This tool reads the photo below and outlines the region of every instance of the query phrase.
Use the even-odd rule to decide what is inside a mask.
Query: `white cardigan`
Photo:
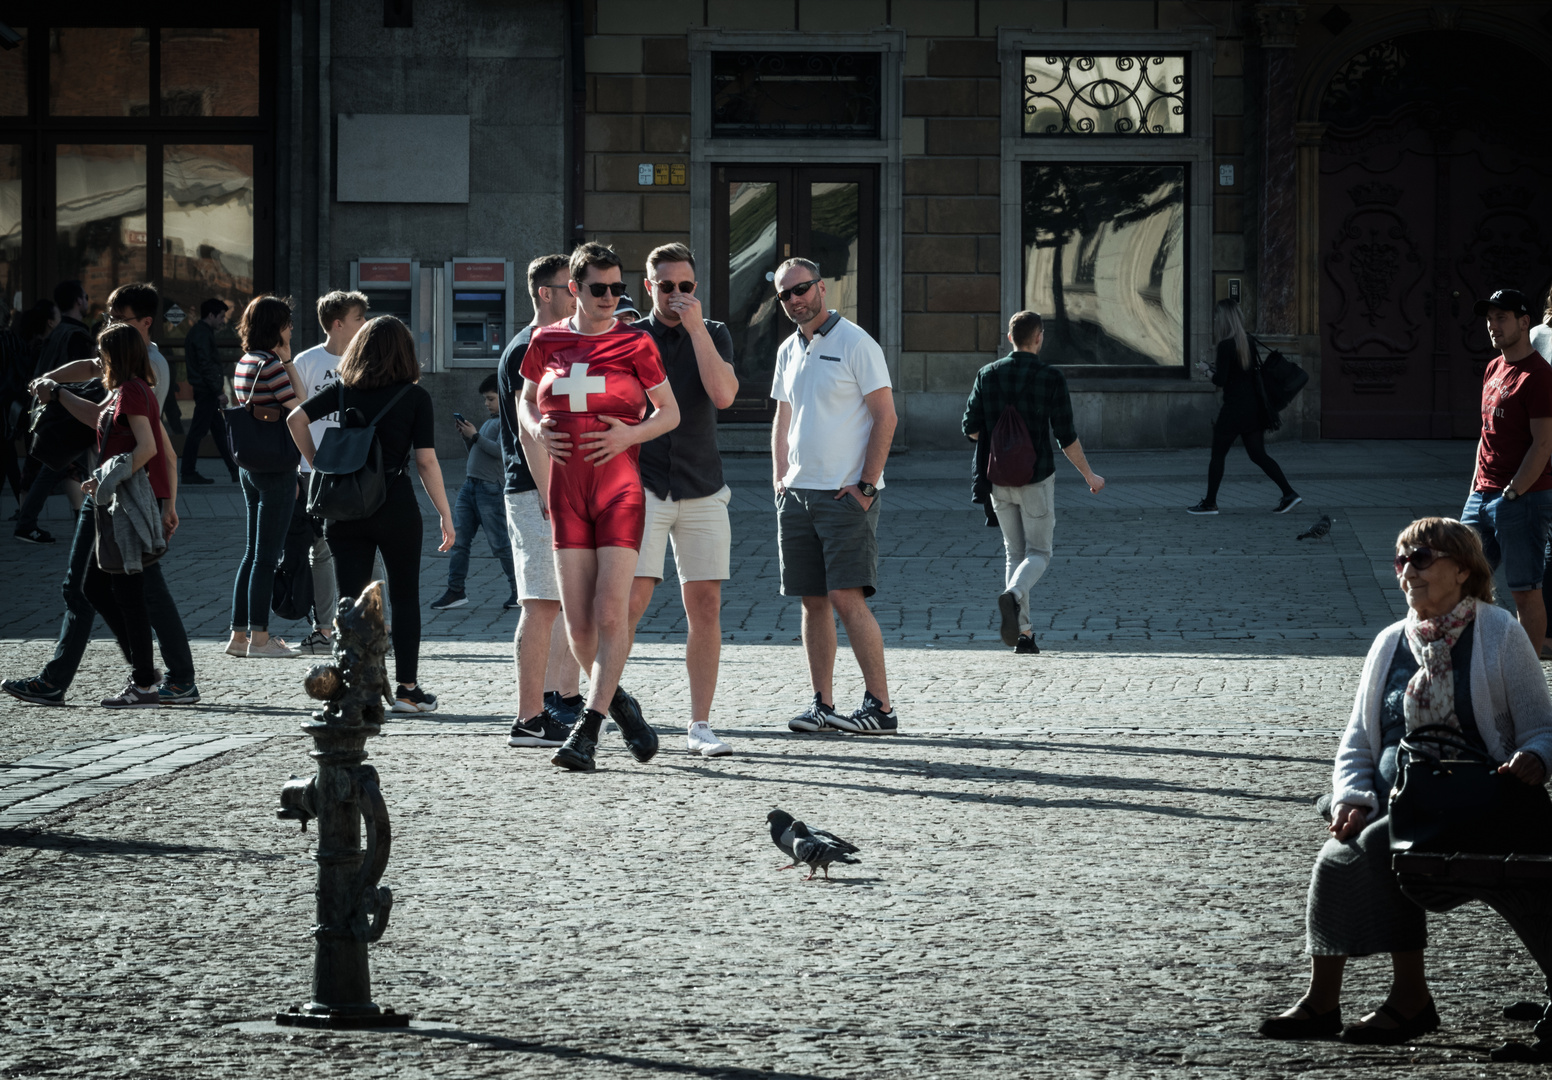
[[[1478,599],[1470,664],[1471,699],[1476,721],[1489,754],[1502,763],[1519,750],[1535,753],[1552,773],[1552,702],[1540,661],[1515,617],[1500,607]],[[1379,634],[1366,657],[1351,716],[1336,756],[1333,774],[1333,802],[1366,807],[1373,811],[1381,804],[1374,787],[1382,750],[1382,701],[1385,682],[1397,648],[1405,648],[1404,620],[1391,625]]]

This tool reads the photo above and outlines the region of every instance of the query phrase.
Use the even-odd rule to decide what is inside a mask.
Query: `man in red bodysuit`
[[[633,757],[644,764],[656,753],[658,741],[634,698],[617,685],[629,650],[628,602],[644,525],[644,499],[637,465],[638,445],[676,428],[680,414],[652,337],[615,320],[614,311],[624,290],[620,258],[607,246],[586,242],[571,255],[571,291],[579,300],[574,318],[534,332],[521,366],[524,383],[520,423],[550,454],[549,469],[533,471],[553,527],[556,564],[569,642],[579,664],[589,670],[589,691],[583,715],[552,759],[554,765],[581,771],[591,770],[605,710],[614,718]]]

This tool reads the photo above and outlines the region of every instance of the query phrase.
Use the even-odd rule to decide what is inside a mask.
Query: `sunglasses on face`
[[[653,285],[657,290],[666,294],[674,293],[676,286],[680,293],[693,293],[698,283],[694,281],[682,281],[676,283],[672,281],[654,281]]]
[[[819,279],[811,279],[778,292],[778,296],[781,302],[785,303],[794,295],[801,297],[807,294],[813,286],[819,283]]]
[[[614,282],[610,283],[589,283],[587,287],[594,298],[602,298],[607,292],[615,297],[623,296],[627,291],[627,285],[622,282]]]
[[[1394,557],[1393,563],[1395,571],[1398,576],[1402,574],[1409,563],[1419,572],[1426,571],[1440,558],[1448,557],[1427,547],[1420,547],[1413,550],[1408,554],[1399,554]]]

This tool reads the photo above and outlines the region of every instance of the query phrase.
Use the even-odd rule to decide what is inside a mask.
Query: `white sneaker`
[[[294,658],[301,655],[297,650],[290,647],[279,637],[272,636],[261,646],[256,646],[250,641],[245,655],[249,658]]]
[[[686,740],[687,754],[698,754],[707,758],[730,755],[732,751],[728,745],[720,740],[707,723],[696,723],[689,728]]]

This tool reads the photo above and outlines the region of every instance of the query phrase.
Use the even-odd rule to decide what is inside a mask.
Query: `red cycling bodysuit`
[[[520,368],[523,377],[537,384],[540,415],[555,420],[557,430],[572,435],[571,456],[565,461],[551,460],[548,498],[555,549],[640,548],[645,512],[636,445],[597,467],[586,461],[581,441],[584,434],[609,430],[599,415],[611,415],[633,425],[645,418],[650,404],[645,391],[665,383],[667,376],[652,336],[621,323],[601,335],[577,334],[568,322],[535,330]]]

